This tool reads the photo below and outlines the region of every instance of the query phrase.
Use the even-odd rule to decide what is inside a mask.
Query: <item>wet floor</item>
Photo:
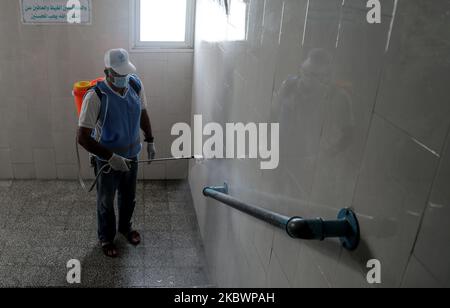
[[[142,182],[138,183],[137,203],[133,227],[141,232],[143,241],[139,247],[132,246],[120,235],[117,240],[120,256],[116,260],[104,257],[97,241],[96,224],[95,193],[87,194],[82,191],[77,182],[57,181],[15,181],[0,183],[0,287],[59,286],[71,286],[67,281],[67,262],[72,259],[78,259],[81,264],[81,287],[210,287],[207,273],[204,254],[188,184],[184,181],[156,181]]]

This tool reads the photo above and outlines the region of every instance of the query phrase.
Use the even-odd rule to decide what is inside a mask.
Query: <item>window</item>
[[[173,49],[192,49],[194,41],[194,28],[195,0],[133,0],[132,33],[132,50]]]
[[[226,41],[241,42],[247,40],[249,13],[249,6],[250,0],[217,0],[213,1],[206,1],[204,11],[207,12],[199,16],[199,34],[206,42],[217,42]]]

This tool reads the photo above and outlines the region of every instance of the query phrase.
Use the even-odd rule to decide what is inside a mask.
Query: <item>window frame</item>
[[[179,42],[165,42],[167,41],[159,42],[150,42],[140,41],[140,15],[141,17],[140,6],[141,0],[132,0],[130,3],[131,18],[130,19],[130,50],[134,52],[150,52],[154,51],[159,52],[174,52],[193,51],[195,35],[195,18],[196,0],[187,0],[186,13],[186,34],[185,41]]]

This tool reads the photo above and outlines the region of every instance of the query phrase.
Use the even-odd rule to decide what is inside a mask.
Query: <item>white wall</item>
[[[448,187],[450,176],[450,103],[450,45],[448,39],[450,1],[400,0],[394,12],[394,0],[383,0],[382,25],[369,25],[366,21],[366,0],[249,0],[247,38],[241,41],[227,40],[224,32],[227,27],[225,19],[213,15],[211,0],[199,0],[197,8],[197,35],[194,73],[193,114],[203,114],[204,122],[281,122],[281,163],[277,171],[261,171],[257,160],[219,160],[193,166],[190,175],[191,187],[213,280],[220,286],[232,287],[367,287],[365,262],[374,257],[382,262],[382,287],[417,286],[450,286],[450,198]],[[342,249],[337,241],[305,242],[290,239],[284,233],[200,195],[205,185],[219,185],[225,181],[231,186],[230,194],[238,198],[284,214],[333,219],[340,208],[351,206],[357,212],[361,224],[362,242],[358,250],[351,253]],[[290,76],[299,74],[299,68],[312,48],[322,48],[328,51],[332,60],[329,76],[332,80],[329,87],[313,82],[313,90],[301,83],[286,82],[291,86],[283,90],[282,84]]]
[[[117,0],[93,0],[93,24],[89,26],[72,26],[66,25],[44,26],[32,26],[20,24],[19,1],[3,1],[0,15],[0,179],[75,179],[77,175],[74,141],[77,122],[71,90],[74,81],[92,79],[103,75],[103,53],[110,48],[129,47],[129,1]],[[189,121],[191,104],[192,72],[193,53],[133,53],[132,58],[145,85],[150,106],[151,119],[155,133],[158,156],[163,157],[170,155],[170,146],[173,139],[170,135],[170,128],[176,122]],[[148,179],[185,178],[188,172],[187,163],[160,163],[142,168],[140,176]],[[83,173],[85,177],[92,176],[92,171],[87,165],[87,155],[83,153]]]

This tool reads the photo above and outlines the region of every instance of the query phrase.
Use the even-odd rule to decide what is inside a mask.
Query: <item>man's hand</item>
[[[156,156],[156,150],[155,145],[152,141],[152,143],[148,143],[147,146],[148,159],[150,160],[154,160]],[[149,164],[151,163],[150,161]]]
[[[130,170],[128,163],[131,161],[115,154],[113,154],[113,155],[109,161],[108,162],[112,169],[116,171],[127,172]]]

